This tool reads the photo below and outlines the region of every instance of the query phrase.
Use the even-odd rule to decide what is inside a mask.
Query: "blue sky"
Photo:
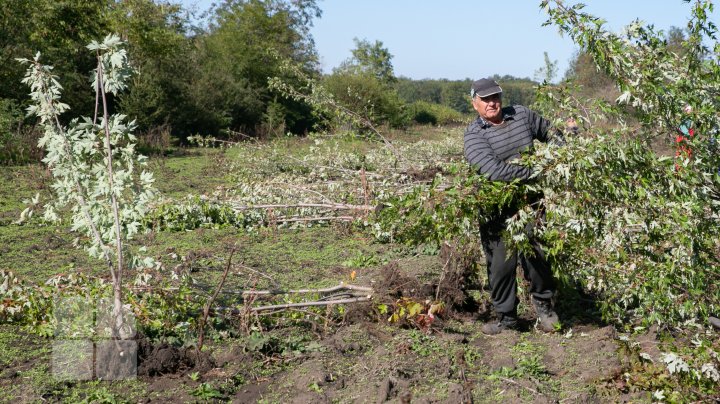
[[[550,59],[558,61],[559,76],[563,75],[576,48],[569,38],[560,36],[555,27],[541,25],[548,17],[539,7],[540,0],[519,0],[512,2],[500,0],[317,0],[323,12],[322,18],[315,20],[311,31],[320,57],[323,71],[329,72],[350,56],[350,51],[354,46],[353,38],[381,41],[394,57],[392,61],[396,75],[417,79],[429,78],[438,79],[475,79],[495,74],[533,78],[535,71],[544,65],[543,52],[548,52]],[[617,32],[637,18],[665,31],[672,26],[684,28],[689,18],[691,5],[680,0],[585,0],[586,11],[606,20],[609,28]],[[183,4],[203,10],[209,7],[213,0],[181,0]],[[710,20],[720,23],[720,11],[716,8]],[[575,4],[579,1],[567,0],[566,4]]]

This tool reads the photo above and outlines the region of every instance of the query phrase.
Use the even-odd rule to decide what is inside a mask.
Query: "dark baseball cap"
[[[497,82],[491,79],[487,78],[483,78],[474,82],[471,87],[471,98],[476,96],[483,97],[489,96],[495,94],[502,93],[502,89]]]

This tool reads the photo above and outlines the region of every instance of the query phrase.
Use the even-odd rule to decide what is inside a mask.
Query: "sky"
[[[317,4],[323,11],[322,17],[315,20],[311,31],[320,59],[322,70],[327,73],[351,56],[355,38],[372,42],[381,41],[393,56],[392,63],[396,75],[413,79],[476,79],[496,74],[534,78],[536,70],[544,66],[544,51],[550,59],[558,62],[558,79],[562,78],[577,48],[568,37],[562,37],[554,26],[542,26],[548,16],[539,8],[540,0],[517,0],[512,2],[497,0],[319,0]],[[681,0],[585,0],[586,11],[607,21],[607,28],[616,32],[637,19],[666,31],[673,26],[685,28],[690,15],[691,5]],[[180,0],[187,6],[202,11],[210,7],[212,0]],[[717,7],[709,19],[720,24],[720,7]],[[580,1],[567,0],[565,4],[575,4]]]

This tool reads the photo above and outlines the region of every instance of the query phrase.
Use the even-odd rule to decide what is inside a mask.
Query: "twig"
[[[273,310],[281,311],[285,309],[303,307],[325,306],[337,304],[357,303],[358,302],[371,301],[372,295],[368,295],[364,296],[346,299],[342,299],[327,301],[316,301],[300,303],[294,303],[260,306],[251,308],[250,311],[254,313],[258,313],[262,311]],[[238,309],[231,309],[227,307],[217,307],[214,311],[227,312],[234,315],[242,314],[242,311]]]
[[[523,385],[511,379],[510,379],[503,377],[499,377],[499,379],[506,382],[523,388],[537,395],[544,396],[543,394],[529,387]]]
[[[259,271],[241,264],[240,263],[239,267],[243,269],[247,270],[255,274],[263,277],[271,281],[273,284],[278,285],[279,283],[273,278]]]
[[[198,325],[198,338],[197,351],[198,355],[199,355],[203,346],[204,340],[204,328],[208,318],[210,311],[211,306],[214,301],[219,293],[225,281],[229,271],[232,265],[232,258],[235,252],[236,246],[231,251],[228,259],[228,263],[223,274],[221,279],[212,295],[208,300],[204,308],[203,315]]]

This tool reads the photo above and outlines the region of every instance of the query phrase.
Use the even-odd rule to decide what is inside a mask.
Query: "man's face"
[[[473,97],[472,102],[474,108],[483,119],[493,123],[502,123],[502,115],[501,111],[502,107],[501,93],[494,94],[484,97]]]

